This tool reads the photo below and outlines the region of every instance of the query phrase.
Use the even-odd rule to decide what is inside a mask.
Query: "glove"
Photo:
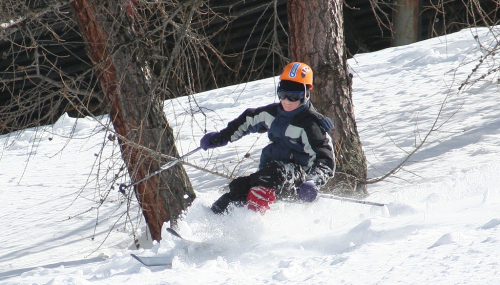
[[[247,208],[256,212],[260,212],[263,216],[265,214],[266,210],[270,209],[269,203],[270,204],[276,200],[275,191],[274,189],[261,186],[253,186],[249,191],[247,197]]]
[[[200,145],[203,150],[206,150],[214,148],[221,146],[225,146],[228,142],[223,138],[219,132],[212,132],[204,135],[200,141]]]
[[[307,181],[302,184],[301,184],[299,188],[298,199],[303,201],[306,202],[313,202],[316,198],[318,194],[319,190],[319,189],[315,184],[313,181]]]

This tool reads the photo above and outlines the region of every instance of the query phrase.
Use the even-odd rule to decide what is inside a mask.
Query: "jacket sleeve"
[[[335,168],[335,159],[331,137],[317,124],[313,123],[306,131],[310,145],[316,156],[311,167],[307,172],[306,176],[306,180],[312,180],[316,185],[321,186],[325,185],[328,181],[328,180],[334,176]]]
[[[244,111],[239,117],[232,121],[228,123],[228,126],[224,129],[219,132],[223,138],[230,142],[233,142],[250,133],[263,133],[268,131],[276,115],[277,111],[277,103],[257,108],[251,108]]]

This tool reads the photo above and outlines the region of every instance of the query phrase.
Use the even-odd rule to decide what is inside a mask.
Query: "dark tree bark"
[[[326,185],[326,189],[342,196],[359,196],[363,197],[368,195],[365,184],[367,172],[366,159],[363,152],[355,121],[352,99],[352,75],[348,72],[347,57],[344,41],[343,1],[335,0],[288,0],[288,18],[291,58],[295,61],[299,61],[309,64],[314,72],[314,87],[311,100],[317,109],[322,113],[330,117],[334,123],[335,129],[331,132],[335,145],[337,168],[335,177]]]
[[[178,158],[178,153],[174,145],[174,138],[172,130],[167,121],[159,97],[155,95],[151,76],[146,76],[148,68],[146,61],[148,49],[144,41],[138,39],[134,29],[133,16],[128,13],[123,1],[104,0],[100,1],[76,0],[71,5],[80,30],[86,42],[87,51],[99,75],[99,82],[110,108],[109,114],[116,131],[119,135],[121,152],[131,178],[135,181],[158,169],[163,162],[159,157],[154,157],[146,149],[151,149]],[[196,197],[185,170],[181,165],[176,166],[155,176],[136,186],[135,193],[140,204],[151,234],[154,240],[161,240],[161,226],[166,221],[174,222]]]

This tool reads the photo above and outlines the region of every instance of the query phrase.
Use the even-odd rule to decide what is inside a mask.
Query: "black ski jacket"
[[[247,109],[236,119],[228,123],[228,127],[220,131],[221,136],[229,142],[233,142],[250,133],[262,133],[267,132],[271,143],[262,150],[259,167],[262,168],[271,161],[281,161],[285,163],[294,163],[300,165],[306,174],[306,180],[313,180],[318,186],[322,186],[334,175],[335,163],[332,141],[325,126],[331,125],[331,121],[317,112],[309,102],[290,112],[284,111],[280,103],[274,103],[263,107]],[[330,124],[324,124],[326,119]]]

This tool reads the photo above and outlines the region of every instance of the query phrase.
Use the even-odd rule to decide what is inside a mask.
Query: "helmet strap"
[[[304,102],[306,102],[310,100],[310,90],[313,88],[307,88],[307,84],[304,83]]]
[[[301,100],[301,104],[299,105],[303,105],[310,101],[310,91],[309,89],[305,89],[304,94],[304,98],[305,99]]]

